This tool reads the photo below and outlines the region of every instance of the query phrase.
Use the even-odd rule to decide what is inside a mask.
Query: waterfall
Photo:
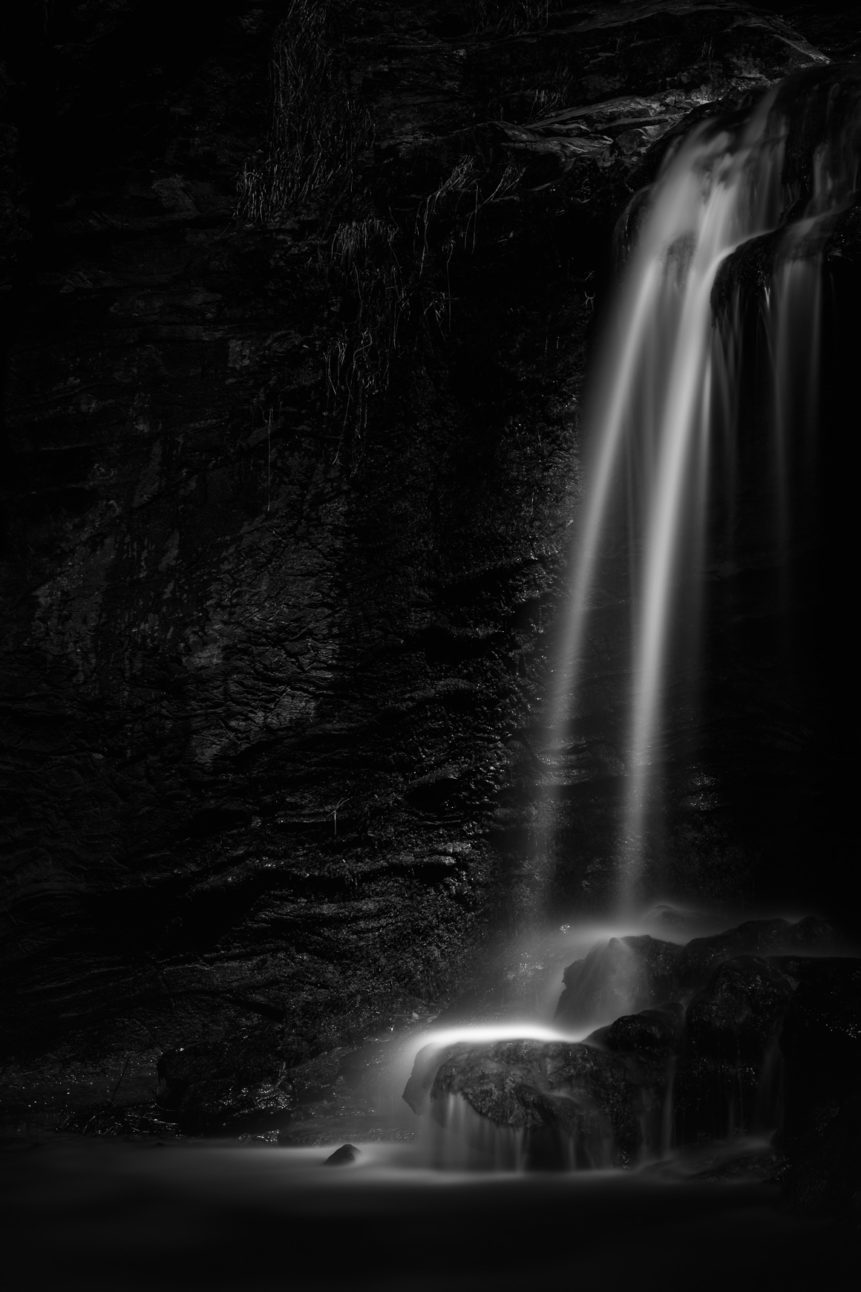
[[[750,289],[727,271],[742,250],[759,248],[772,259],[757,305],[770,369],[756,377],[768,390],[773,543],[787,604],[792,599],[790,547],[800,476],[810,487],[815,461],[822,233],[831,217],[849,202],[857,180],[857,82],[848,119],[833,85],[810,77],[812,109],[799,132],[809,136],[819,117],[819,136],[813,144],[809,192],[800,195],[796,159],[786,155],[792,136],[792,95],[782,86],[767,93],[745,121],[717,118],[701,122],[671,151],[654,186],[632,209],[635,233],[587,407],[583,503],[576,522],[567,613],[551,690],[541,840],[545,852],[555,826],[554,807],[566,775],[565,756],[583,740],[579,728],[595,610],[613,598],[630,601],[629,688],[623,718],[623,790],[615,847],[617,912],[630,915],[642,899],[646,857],[660,850],[661,774],[670,702],[696,710],[695,679],[700,671],[700,621],[716,488],[731,532],[743,319]],[[627,567],[627,587],[614,586],[611,572],[621,547]],[[725,465],[722,479],[713,480],[718,459]],[[767,236],[780,229],[773,246]]]
[[[706,586],[757,566],[756,597],[767,587],[769,648],[775,687],[793,684],[797,560],[823,548],[818,472],[821,353],[828,324],[824,268],[829,242],[855,199],[861,153],[861,72],[815,68],[775,87],[752,106],[704,119],[671,144],[655,184],[633,200],[623,220],[628,255],[588,396],[582,502],[574,523],[569,596],[551,685],[539,812],[539,864],[558,841],[562,790],[591,775],[582,763],[599,709],[607,730],[618,724],[621,749],[612,769],[622,787],[613,815],[615,883],[610,912],[530,938],[529,966],[545,969],[549,991],[564,986],[549,1035],[535,1017],[425,1036],[404,1095],[415,1111],[434,1109],[425,1159],[438,1166],[490,1169],[647,1168],[706,1139],[728,1139],[759,1154],[782,1116],[783,1062],[780,1037],[800,958],[835,952],[834,931],[817,918],[745,920],[734,927],[701,910],[660,902],[644,913],[643,897],[653,899],[671,743],[681,712],[696,723],[699,687],[706,673],[705,612],[711,633],[725,608]],[[625,682],[619,722],[618,686],[601,680],[602,652]],[[627,614],[623,667],[604,625],[617,625]]]

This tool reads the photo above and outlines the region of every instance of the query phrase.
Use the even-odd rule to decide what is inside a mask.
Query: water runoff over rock
[[[545,850],[552,841],[556,805],[578,747],[594,616],[609,595],[606,571],[623,557],[631,619],[622,801],[618,805],[615,902],[604,920],[563,927],[522,951],[542,985],[504,1022],[433,1030],[419,1038],[405,1098],[433,1129],[423,1161],[445,1166],[630,1167],[657,1160],[686,1143],[771,1133],[782,1116],[782,1041],[797,986],[820,957],[846,954],[824,922],[813,917],[733,922],[658,905],[645,914],[648,855],[657,850],[654,804],[661,801],[661,752],[671,686],[702,671],[696,663],[702,595],[717,517],[732,543],[741,433],[752,425],[763,443],[750,461],[764,464],[769,477],[759,492],[773,513],[763,526],[786,601],[792,599],[792,533],[815,479],[823,259],[828,239],[855,198],[861,154],[861,74],[818,67],[798,75],[746,105],[705,118],[671,144],[656,182],[633,202],[624,220],[627,260],[594,378],[586,421],[587,443],[582,507],[575,523],[570,592],[550,701],[541,824]],[[756,415],[744,421],[740,385],[754,349]]]

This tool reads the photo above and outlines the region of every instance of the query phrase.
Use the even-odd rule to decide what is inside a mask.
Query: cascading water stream
[[[773,89],[743,121],[738,114],[701,122],[673,148],[645,201],[631,207],[637,228],[587,409],[584,501],[575,525],[570,591],[550,697],[539,820],[539,862],[552,852],[562,788],[578,779],[577,751],[588,739],[581,726],[594,661],[597,612],[609,603],[630,604],[629,685],[624,710],[623,794],[617,806],[616,881],[610,931],[595,924],[581,931],[577,962],[567,965],[554,1029],[545,1037],[546,1015],[489,1032],[466,1028],[458,1038],[430,1034],[416,1061],[406,1096],[415,1108],[428,1100],[437,1113],[430,1157],[439,1165],[638,1165],[700,1135],[733,1136],[774,1129],[781,1099],[780,1010],[754,1035],[740,1035],[735,1063],[725,1060],[727,1038],[709,1041],[708,982],[727,945],[726,991],[748,991],[747,969],[732,956],[815,954],[821,931],[740,927],[716,936],[714,962],[688,916],[659,910],[657,926],[640,916],[651,863],[660,846],[665,748],[675,706],[695,710],[701,677],[700,628],[710,564],[734,568],[738,517],[751,463],[766,473],[753,492],[771,514],[755,517],[759,556],[777,576],[781,633],[792,632],[794,544],[815,511],[820,366],[823,250],[836,219],[855,199],[861,153],[861,77],[833,78],[826,69]],[[786,990],[780,968],[768,968],[766,996]],[[639,1075],[623,1098],[612,1084],[629,1080],[628,1052]],[[697,1081],[707,1068],[717,1084],[705,1090]],[[627,569],[625,588],[617,580],[620,552]]]
[[[629,651],[630,686],[622,757],[624,785],[616,847],[616,913],[632,915],[641,901],[646,857],[660,851],[661,769],[670,703],[695,708],[703,586],[707,565],[714,464],[719,438],[732,476],[735,451],[740,306],[737,300],[726,302],[717,326],[712,305],[721,271],[738,249],[786,225],[759,308],[771,364],[771,400],[774,545],[788,604],[796,455],[812,469],[820,335],[820,264],[810,245],[823,221],[846,205],[856,185],[857,157],[852,130],[836,130],[818,145],[813,158],[811,193],[799,214],[796,195],[785,182],[785,157],[791,121],[773,89],[742,126],[711,120],[697,125],[669,157],[646,202],[603,349],[585,421],[590,444],[584,472],[584,501],[575,532],[568,609],[551,690],[539,848],[545,855],[552,846],[556,803],[565,776],[564,752],[578,742],[590,629],[596,607],[610,595],[603,581],[622,532],[628,572],[631,627]]]

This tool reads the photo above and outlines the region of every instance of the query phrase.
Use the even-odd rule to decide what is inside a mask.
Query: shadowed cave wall
[[[266,1107],[282,1115],[328,1088],[344,1056],[376,1030],[433,1013],[468,979],[483,949],[533,916],[597,910],[610,888],[608,842],[620,771],[615,713],[622,688],[613,619],[594,633],[585,770],[565,797],[553,856],[533,855],[541,707],[577,498],[583,372],[613,272],[612,226],[632,194],[655,173],[665,135],[706,103],[751,92],[816,59],[853,57],[859,36],[846,7],[630,3],[216,3],[196,29],[177,27],[166,4],[49,5],[19,22],[2,81],[4,404],[2,601],[4,1096],[13,1120],[56,1119],[56,1107],[143,1105],[154,1098],[158,1057],[180,1045],[229,1075],[228,1121]],[[668,762],[675,793],[659,884],[678,896],[716,901],[810,901],[836,914],[847,892],[848,723],[835,738],[836,674],[850,666],[845,633],[822,650],[820,628],[845,601],[846,484],[827,489],[830,528],[805,540],[799,617],[806,625],[790,708],[763,688],[776,650],[758,582],[754,524],[747,572],[715,590],[734,628],[711,639],[710,691],[694,731],[679,723]],[[851,313],[858,257],[851,224],[836,250],[829,418],[836,422],[857,333]],[[823,580],[822,549],[842,554]]]

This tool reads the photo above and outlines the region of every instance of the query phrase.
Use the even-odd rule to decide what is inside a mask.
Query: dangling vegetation
[[[319,268],[330,290],[335,319],[319,339],[326,414],[337,431],[337,456],[353,468],[361,460],[371,404],[389,389],[396,355],[408,344],[445,337],[452,328],[452,266],[458,256],[475,253],[484,209],[511,196],[522,178],[524,168],[510,164],[489,166],[468,152],[449,162],[418,200],[412,214],[378,210],[378,196],[364,182],[373,136],[371,116],[350,86],[345,48],[339,29],[340,0],[292,0],[275,36],[271,64],[271,118],[267,137],[258,154],[246,163],[238,180],[237,218],[252,224],[279,227],[301,209],[319,218]],[[516,4],[474,4],[476,22],[515,25],[545,21],[548,5],[521,0]]]
[[[565,7],[565,0],[470,0],[469,7],[471,26],[475,32],[492,31],[503,34],[516,34],[546,27],[553,13]]]
[[[477,248],[482,211],[512,195],[522,179],[524,168],[509,164],[493,174],[484,173],[476,157],[463,154],[417,206],[411,228],[372,215],[342,222],[337,227],[328,247],[329,270],[341,295],[344,320],[324,351],[328,412],[341,423],[339,447],[348,444],[351,463],[360,459],[371,400],[388,389],[397,352],[419,336],[444,338],[452,328],[452,262],[456,254],[471,255]]]
[[[342,325],[327,347],[325,361],[329,410],[341,420],[342,442],[349,435],[353,457],[367,424],[369,400],[388,389],[393,357],[400,345],[400,325],[409,308],[409,293],[396,250],[398,226],[374,217],[340,223],[330,243],[331,265],[343,283],[344,297],[352,308],[352,317]]]
[[[238,181],[237,216],[259,224],[275,221],[311,197],[324,195],[341,198],[353,188],[357,159],[373,138],[370,118],[350,92],[333,30],[330,5],[324,0],[292,0],[275,38],[271,67],[272,105],[269,135],[265,148],[245,165]]]

